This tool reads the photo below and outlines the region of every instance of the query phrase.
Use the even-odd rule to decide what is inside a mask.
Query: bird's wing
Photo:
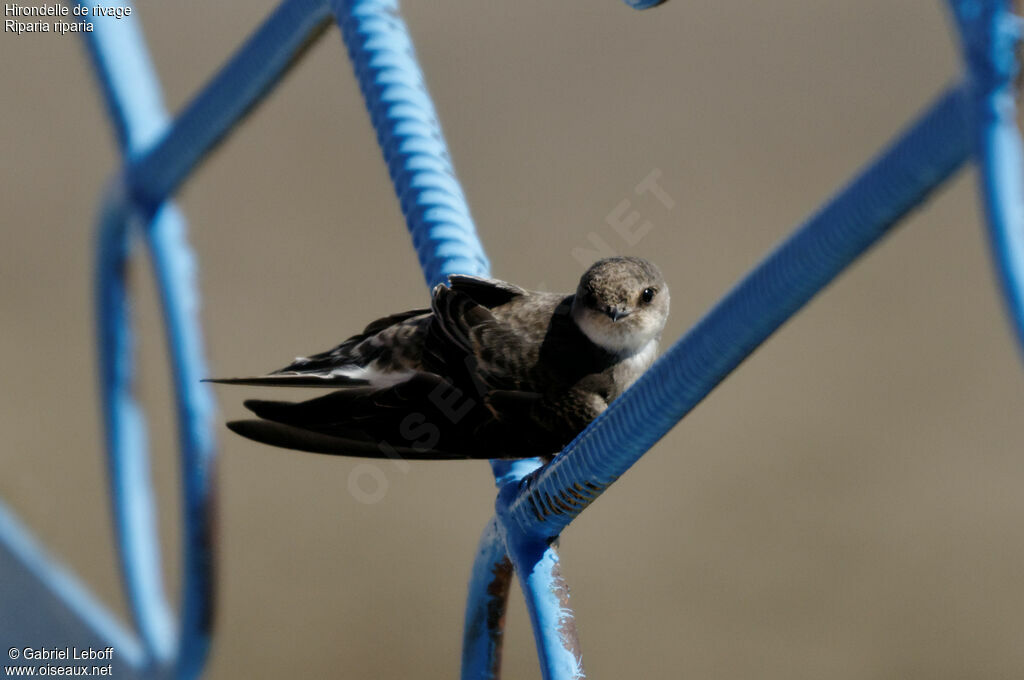
[[[365,358],[353,356],[353,351],[362,341],[390,327],[416,317],[429,313],[430,309],[417,309],[391,315],[371,322],[361,333],[351,337],[332,349],[308,357],[298,358],[287,366],[262,376],[215,379],[205,380],[212,383],[242,385],[309,387],[347,387],[367,385],[368,381],[355,375],[348,375],[343,369],[347,367],[359,366],[365,363]]]
[[[349,377],[344,375],[331,375],[327,373],[275,373],[262,376],[202,379],[203,382],[232,385],[264,386],[279,387],[299,387],[334,388],[348,386],[362,386],[370,384],[367,380]]]
[[[484,279],[475,279],[470,289],[475,293],[488,291],[474,298],[463,285],[469,277],[455,277],[459,284],[451,287],[439,286],[435,288],[432,301],[432,318],[424,341],[423,354],[424,369],[447,377],[452,384],[481,398],[494,389],[515,389],[522,386],[526,363],[518,359],[530,352],[523,350],[527,339],[520,331],[495,318],[491,308],[481,303],[479,296],[493,303],[498,295],[497,288],[487,287],[492,281]]]
[[[603,400],[589,391],[573,389],[559,394],[556,399],[537,393],[512,390],[493,390],[486,395],[485,402],[498,427],[515,430],[518,436],[517,445],[544,455],[553,455],[566,445],[608,406]]]
[[[523,457],[527,442],[517,442],[515,432],[498,433],[494,431],[499,425],[491,419],[487,410],[470,397],[460,398],[455,393],[455,388],[443,378],[431,373],[416,373],[408,380],[388,388],[354,387],[298,403],[275,401],[248,400],[244,405],[261,419],[228,422],[229,429],[248,438],[275,446],[322,453],[380,458],[439,459]]]
[[[355,345],[389,327],[428,312],[422,309],[382,319],[368,326],[366,330],[330,351],[297,362],[268,376],[227,381],[248,384],[312,384],[323,386],[341,378],[345,389],[298,403],[249,400],[244,405],[260,419],[235,421],[227,424],[235,433],[270,445],[329,454],[418,459],[516,458],[556,452],[567,441],[560,427],[551,433],[534,415],[542,396],[532,391],[524,377],[529,368],[533,337],[497,319],[492,310],[529,293],[524,289],[501,281],[465,276],[451,276],[451,287],[440,286],[434,290],[431,310],[422,327],[422,370],[412,372],[407,379],[389,387],[377,387],[338,374],[338,367],[351,363]]]
[[[465,371],[465,361],[473,352],[468,334],[471,327],[485,321],[494,319],[487,312],[490,308],[507,303],[514,298],[529,293],[525,289],[505,281],[467,275],[451,275],[449,279],[451,288],[440,286],[434,291],[433,312],[438,309],[437,290],[458,292],[455,296],[442,295],[441,306],[446,309],[446,319],[439,325],[434,323],[433,362],[429,370],[446,375],[445,367],[449,364],[459,373],[454,382],[471,377]],[[381,318],[371,323],[361,333],[351,337],[332,349],[307,357],[298,358],[288,366],[260,376],[208,379],[207,382],[236,385],[309,387],[354,387],[370,384],[356,371],[345,371],[345,367],[360,366],[366,363],[366,358],[354,356],[353,351],[364,340],[388,328],[413,318],[431,313],[432,309],[416,309]],[[447,342],[454,342],[454,346],[444,347]]]
[[[451,289],[467,295],[476,302],[484,307],[491,308],[505,304],[514,298],[530,293],[526,289],[511,283],[500,280],[468,275],[457,275],[449,275],[449,283]]]

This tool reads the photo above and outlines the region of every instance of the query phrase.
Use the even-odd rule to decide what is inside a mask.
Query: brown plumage
[[[227,426],[243,436],[276,446],[330,454],[427,459],[474,458],[511,458],[553,455],[599,414],[652,363],[669,308],[669,291],[658,268],[641,258],[619,257],[598,261],[583,276],[575,294],[533,292],[503,281],[467,276],[450,276],[449,285],[434,288],[431,307],[383,317],[331,350],[298,360],[284,368],[264,376],[213,381],[231,384],[336,387],[333,393],[300,403],[250,400],[244,403],[260,420],[233,421]]]

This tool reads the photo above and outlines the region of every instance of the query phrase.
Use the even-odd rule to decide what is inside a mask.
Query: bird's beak
[[[628,316],[631,312],[631,310],[625,310],[613,307],[607,306],[605,310],[606,315],[610,317],[613,321],[617,321]]]

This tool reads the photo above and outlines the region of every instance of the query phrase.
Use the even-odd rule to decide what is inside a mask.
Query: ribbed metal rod
[[[432,287],[453,273],[488,275],[489,264],[478,238],[468,205],[454,172],[446,144],[406,27],[398,12],[396,0],[332,0],[331,4],[343,37],[372,122],[428,286]]]
[[[1014,13],[1014,3],[1007,0],[989,0],[985,2],[950,0],[950,5],[959,29],[964,56],[968,69],[968,81],[981,195],[995,268],[1003,294],[1007,313],[1020,347],[1024,352],[1024,151],[1017,123],[1017,81],[1019,76],[1018,47],[1024,25]]]
[[[285,0],[261,25],[227,63],[177,117],[156,143],[142,153],[129,157],[127,175],[132,194],[139,204],[154,206],[172,195],[188,175],[278,81],[303,51],[330,22],[330,12],[325,0]]]
[[[552,543],[524,534],[504,531],[505,523],[499,521],[498,526],[525,598],[538,653],[543,680],[578,680],[584,677],[583,662],[575,622],[575,615],[569,605],[569,589],[561,570],[559,554]]]
[[[127,266],[130,259],[130,213],[126,208],[119,186],[109,190],[101,214],[96,261],[96,293],[101,400],[103,407],[112,506],[122,574],[128,602],[150,666],[165,666],[172,662],[177,651],[174,617],[165,596],[156,518],[157,512],[151,477],[145,416],[134,395],[134,339],[129,314],[130,295],[127,284]]]
[[[97,240],[96,289],[100,382],[113,507],[122,571],[129,602],[151,670],[181,678],[197,677],[207,655],[212,630],[214,577],[213,526],[213,472],[215,463],[214,400],[208,386],[198,381],[207,374],[200,329],[194,258],[185,236],[185,220],[172,203],[141,204],[122,173],[112,180],[104,197]],[[157,511],[150,475],[145,416],[134,396],[134,352],[127,273],[136,234],[142,236],[152,260],[170,354],[170,367],[174,386],[183,490],[183,555],[181,615],[177,627],[164,592],[156,517]],[[90,17],[95,31],[84,33],[126,163],[149,150],[168,130],[170,124],[135,12],[123,18]]]
[[[489,275],[490,267],[477,233],[463,192],[456,177],[441,128],[407,30],[394,0],[333,0],[333,8],[411,236],[427,285],[432,287],[454,273]],[[467,601],[462,678],[494,678],[500,671],[501,632],[496,620],[481,628],[477,623],[492,614],[507,599],[507,587],[495,589],[495,567],[503,562],[504,544],[495,534],[483,535],[473,569]],[[574,677],[556,674],[557,656],[545,650],[558,646],[561,633],[556,629],[535,628],[542,671],[547,678]],[[521,582],[530,608],[545,611],[559,607],[558,595],[539,580],[533,579]],[[497,481],[519,479],[540,464],[535,458],[524,461],[491,463]]]
[[[479,551],[474,561],[468,591],[464,628],[461,670],[461,680],[499,680],[501,673],[501,655],[508,595],[513,572],[513,567],[507,556],[504,543],[500,536],[496,522],[492,519],[487,525],[479,542]]]
[[[694,328],[672,346],[650,370],[545,467],[499,497],[498,512],[515,531],[540,538],[557,536],[570,522],[684,416],[785,321],[882,236],[967,159],[970,145],[963,90],[958,86],[948,91],[897,141],[732,290]]]

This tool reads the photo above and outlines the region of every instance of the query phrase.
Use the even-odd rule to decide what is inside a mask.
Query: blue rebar
[[[334,0],[331,4],[341,31],[428,286],[445,281],[448,275],[458,273],[486,276],[491,272],[463,193],[454,172],[447,147],[409,35],[394,0]],[[494,570],[506,548],[486,533],[472,571],[466,616],[467,621],[484,621],[485,627],[467,629],[464,641],[462,677],[467,678],[494,677],[500,658],[501,631],[497,620],[488,615],[507,594],[507,589],[495,591]],[[556,675],[559,661],[556,650],[564,638],[561,630],[541,626],[535,627],[544,677],[573,677]],[[520,583],[532,612],[543,612],[561,607],[558,591],[539,578]],[[518,479],[539,466],[538,459],[513,462],[496,461],[491,465],[497,480]],[[543,552],[549,563],[557,565],[557,554],[551,548]]]
[[[50,647],[71,642],[81,647],[89,646],[102,650],[111,645],[116,651],[112,671],[116,678],[130,678],[145,664],[145,655],[137,637],[65,566],[42,546],[29,530],[4,503],[0,500],[0,572],[3,576],[3,615],[0,619],[0,640],[12,643],[33,641],[33,645]]]
[[[209,385],[200,381],[208,375],[199,324],[200,301],[198,296],[195,259],[187,241],[186,220],[173,203],[164,202],[144,226],[144,239],[150,255],[159,294],[174,387],[183,492],[183,575],[176,670],[178,678],[193,678],[199,675],[207,656],[213,629],[215,582],[215,469],[216,443],[214,434],[216,407]]]
[[[460,273],[487,276],[490,265],[478,238],[464,194],[455,176],[446,144],[406,27],[398,12],[397,0],[332,0],[331,4],[343,37],[426,280],[429,287],[445,281],[449,274]]]
[[[118,187],[111,187],[100,220],[96,267],[97,275],[98,339],[101,393],[104,417],[112,502],[122,570],[129,604],[150,665],[167,665],[173,660],[176,646],[173,618],[163,588],[154,494],[151,481],[145,418],[134,396],[134,352],[127,283],[127,266],[130,259],[130,217]]]
[[[90,17],[96,30],[85,34],[125,158],[125,169],[112,188],[105,203],[99,261],[102,370],[115,513],[129,603],[153,665],[175,664],[178,677],[198,676],[207,653],[213,613],[212,472],[214,446],[212,428],[213,400],[207,386],[199,382],[206,374],[197,319],[198,309],[193,258],[186,242],[184,219],[173,205],[163,202],[216,144],[279,79],[306,45],[329,23],[329,9],[323,0],[287,0],[272,14],[171,125],[161,99],[158,82],[134,14],[119,21]],[[127,316],[128,294],[123,277],[132,221],[138,222],[154,265],[174,377],[184,484],[184,576],[179,632],[175,634],[172,615],[164,597],[142,412],[132,397],[131,329]]]
[[[101,374],[114,509],[126,589],[150,668],[192,678],[199,673],[207,652],[212,618],[212,396],[198,380],[205,375],[193,259],[185,239],[185,220],[167,199],[210,150],[275,83],[334,14],[340,26],[428,285],[434,285],[453,273],[489,274],[489,266],[457,179],[407,31],[391,0],[285,0],[172,124],[167,116],[135,15],[119,20],[90,17],[96,32],[85,34],[120,144],[125,168],[109,186],[101,213],[97,280]],[[500,490],[496,514],[481,538],[467,602],[463,679],[498,677],[503,615],[508,589],[510,556],[525,594],[546,680],[581,677],[582,669],[567,592],[550,541],[773,332],[957,168],[975,145],[995,261],[1012,321],[1024,345],[1024,169],[1014,93],[1021,23],[1006,0],[950,0],[961,34],[969,75],[965,86],[950,90],[900,139],[741,282],[625,394],[542,470],[537,459],[491,463]],[[184,487],[184,580],[178,633],[163,591],[143,413],[132,395],[133,359],[125,270],[135,229],[143,236],[154,264],[174,376]],[[49,579],[70,605],[89,600]],[[659,0],[625,0],[636,9],[654,6]]]
[[[1016,88],[1019,69],[1017,50],[1024,26],[1020,18],[1013,13],[1013,3],[1008,0],[991,0],[985,3],[974,0],[951,0],[950,4],[960,32],[965,62],[967,66],[976,159],[979,166],[980,189],[986,214],[990,244],[1011,325],[1015,329],[1020,348],[1024,349],[1024,190],[1024,152],[1017,123]]]
[[[475,558],[469,584],[465,618],[462,657],[462,677],[480,680],[495,680],[500,677],[501,657],[506,607],[513,567],[506,553],[505,545],[494,519],[487,524],[479,542],[478,554]]]
[[[584,677],[582,657],[575,622],[575,615],[569,605],[569,588],[561,572],[559,555],[551,543],[509,527],[500,517],[497,525],[524,595],[537,650],[543,680],[578,680]]]
[[[969,147],[963,90],[956,88],[945,94],[915,125],[773,253],[761,263],[600,416],[568,445],[552,462],[519,484],[508,484],[499,495],[498,512],[508,526],[539,539],[557,536],[573,519],[637,460],[786,320],[885,233],[967,159]]]
[[[134,199],[142,205],[155,205],[172,194],[189,174],[231,130],[274,86],[305,49],[329,24],[330,12],[325,0],[285,0],[246,41],[235,54],[174,120],[173,126],[165,129],[156,143],[129,158],[130,165],[126,174]]]
[[[213,534],[214,400],[208,386],[199,380],[207,374],[200,332],[194,258],[186,241],[184,218],[171,203],[139,204],[128,190],[129,181],[122,172],[110,185],[101,210],[97,255],[97,303],[100,379],[116,530],[128,599],[151,669],[172,669],[178,678],[197,677],[207,656],[213,617]],[[164,591],[144,415],[133,394],[134,363],[127,272],[135,230],[140,232],[151,256],[162,308],[175,392],[183,492],[183,580],[180,622],[176,628]],[[124,18],[91,17],[95,31],[85,33],[126,164],[149,149],[170,126],[157,81],[134,13]]]

